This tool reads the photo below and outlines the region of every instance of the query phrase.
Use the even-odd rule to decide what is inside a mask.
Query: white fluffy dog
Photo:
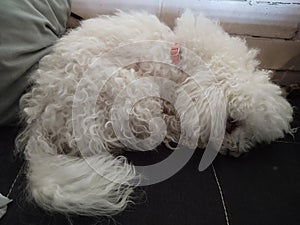
[[[27,126],[17,139],[18,149],[25,148],[25,155],[28,162],[28,184],[31,195],[38,204],[49,210],[87,215],[109,215],[122,211],[131,200],[133,188],[129,182],[137,177],[134,167],[128,163],[125,157],[118,155],[124,148],[148,150],[155,147],[158,141],[164,141],[168,147],[171,142],[179,143],[181,134],[187,136],[197,134],[197,146],[204,147],[207,143],[212,130],[225,129],[224,120],[227,125],[221,152],[236,155],[247,151],[257,143],[271,141],[284,136],[285,132],[291,133],[290,124],[293,111],[289,103],[282,97],[280,88],[270,82],[269,71],[258,70],[257,51],[247,48],[244,41],[236,37],[231,37],[216,23],[200,15],[195,16],[190,12],[185,12],[177,21],[173,31],[156,17],[145,13],[119,13],[114,16],[104,16],[84,21],[80,27],[72,31],[57,42],[52,52],[40,61],[39,68],[31,75],[32,89],[22,97],[21,104]],[[181,50],[176,61],[172,61],[169,53],[173,43],[179,43]],[[183,112],[190,113],[184,123],[189,129],[183,132],[180,127],[183,123],[181,117]],[[116,121],[120,121],[117,134],[112,120],[113,113]],[[226,116],[225,121],[220,106],[216,102],[224,103]],[[151,140],[140,145],[135,140],[144,140],[151,136]],[[129,124],[131,134],[123,127],[122,121]],[[154,78],[146,80],[134,86],[134,82],[147,77]],[[218,123],[211,129],[213,113]],[[187,137],[183,143],[188,146],[194,146]],[[183,98],[183,92],[190,96],[190,101]],[[155,117],[161,117],[165,123],[160,120],[150,120]],[[124,103],[123,107],[115,107],[116,103]],[[160,131],[166,129],[163,139]],[[125,105],[133,107],[128,111]],[[96,168],[103,176],[97,175]],[[192,111],[196,107],[197,116]],[[162,95],[169,100],[162,100]],[[140,95],[148,98],[139,99]],[[118,109],[117,115],[112,111]]]

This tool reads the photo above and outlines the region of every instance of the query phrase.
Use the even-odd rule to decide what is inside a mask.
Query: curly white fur
[[[28,162],[28,182],[31,195],[37,203],[48,210],[89,215],[107,215],[116,213],[124,209],[131,200],[132,186],[128,183],[137,177],[134,167],[127,163],[125,156],[116,156],[124,146],[120,139],[116,137],[111,122],[110,115],[116,95],[133,81],[140,77],[151,76],[161,76],[173,81],[182,86],[194,100],[201,115],[199,119],[200,124],[195,124],[193,117],[188,122],[193,131],[200,128],[199,146],[203,147],[207,143],[210,132],[210,114],[208,104],[202,92],[187,74],[173,67],[166,65],[143,62],[120,69],[112,58],[100,58],[103,54],[116,47],[144,40],[160,40],[179,43],[199,56],[214,74],[213,78],[196,72],[200,67],[193,58],[183,58],[183,64],[192,65],[202,83],[205,93],[217,100],[219,97],[211,86],[221,88],[225,97],[228,115],[240,124],[232,133],[226,133],[222,148],[236,154],[246,151],[259,142],[268,142],[284,136],[284,132],[290,132],[289,124],[292,119],[292,107],[281,95],[280,88],[270,82],[269,71],[258,70],[257,51],[246,47],[245,42],[239,38],[230,36],[224,32],[218,24],[200,15],[195,16],[190,12],[186,12],[177,20],[177,24],[173,31],[154,16],[146,13],[119,13],[115,16],[104,16],[84,21],[80,27],[72,31],[57,42],[52,52],[40,61],[39,69],[31,75],[32,89],[22,97],[21,104],[27,126],[17,139],[17,145],[19,149],[25,148],[25,155]],[[135,104],[130,116],[130,126],[136,137],[143,139],[161,129],[160,124],[154,124],[154,128],[148,125],[151,118],[161,116],[168,126],[164,141],[167,145],[170,141],[177,142],[180,135],[180,122],[172,104],[157,98],[148,98]],[[89,107],[91,103],[90,93],[84,91],[77,96],[82,114],[72,116],[73,98],[79,82],[92,91],[97,91],[108,73],[100,72],[97,67],[118,71],[107,83],[97,99],[96,110],[91,112]],[[123,98],[124,103],[130,97],[137,96],[141,93],[160,93],[162,84],[153,82],[149,91],[149,84],[129,88]],[[169,50],[153,46],[144,53],[169,59]],[[135,58],[138,51],[132,49],[121,54],[124,59]],[[79,134],[75,135],[73,121],[83,118]],[[81,140],[85,140],[87,148],[80,151],[77,144]],[[188,110],[191,105],[186,105],[183,98],[181,106]],[[86,153],[87,163],[81,156]],[[97,169],[104,176],[100,176],[93,168]]]

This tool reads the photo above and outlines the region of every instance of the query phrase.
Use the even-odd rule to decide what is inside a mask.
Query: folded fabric
[[[27,77],[28,72],[34,68],[40,59],[51,51],[51,47],[59,37],[64,34],[66,26],[67,19],[70,13],[71,0],[26,0],[22,1],[16,0],[1,0],[0,3],[0,89],[0,125],[11,123],[18,118],[18,110],[19,98],[28,86]]]

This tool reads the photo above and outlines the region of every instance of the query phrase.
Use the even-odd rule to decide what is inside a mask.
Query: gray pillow
[[[51,47],[59,37],[64,34],[66,27],[67,19],[70,13],[71,0],[1,0],[0,3],[0,125],[8,124],[17,121],[19,113],[19,99],[28,86],[27,77],[30,71],[36,67],[39,60],[51,51]]]

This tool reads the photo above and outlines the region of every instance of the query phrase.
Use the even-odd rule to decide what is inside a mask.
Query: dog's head
[[[283,96],[280,87],[270,82],[264,71],[259,71],[259,72],[243,83],[227,92],[228,102],[228,116],[225,136],[222,148],[224,153],[226,148],[228,152],[235,156],[247,151],[257,143],[266,142],[268,143],[276,139],[284,137],[284,133],[291,133],[290,123],[292,120],[293,110],[291,106]]]

